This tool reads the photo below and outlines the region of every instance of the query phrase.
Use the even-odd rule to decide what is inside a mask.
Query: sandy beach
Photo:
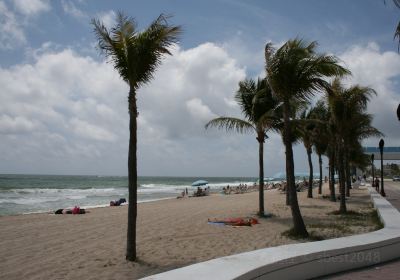
[[[36,214],[0,217],[0,279],[134,279],[218,257],[230,255],[262,248],[303,241],[290,240],[280,234],[291,227],[290,207],[285,206],[285,196],[275,189],[265,193],[265,207],[274,217],[266,219],[259,219],[260,224],[249,227],[218,226],[207,224],[207,219],[238,217],[256,217],[258,192],[234,195],[213,195],[206,197],[165,200],[138,204],[138,263],[130,263],[125,261],[127,206],[90,209],[90,213],[83,215],[68,215]],[[340,230],[333,225],[340,223],[337,216],[327,214],[339,208],[339,202],[334,203],[317,195],[314,188],[315,199],[306,199],[306,191],[298,194],[301,210],[309,231],[316,231],[325,238],[330,238],[374,230],[372,225],[364,227],[362,218],[352,226],[346,226],[346,230]],[[348,209],[360,212],[371,211],[370,199],[366,190],[352,190],[352,197],[348,199]]]

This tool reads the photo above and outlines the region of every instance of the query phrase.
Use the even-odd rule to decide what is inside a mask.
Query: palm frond
[[[321,54],[316,54],[315,51],[317,44],[315,41],[308,44],[304,41],[296,38],[287,42],[280,48],[274,52],[270,51],[271,47],[267,45],[268,55],[266,69],[269,82],[273,90],[274,94],[278,95],[281,100],[285,99],[297,99],[301,101],[307,101],[314,95],[316,91],[327,88],[328,84],[324,79],[328,77],[348,75],[350,71],[340,65],[337,57]]]
[[[239,82],[239,88],[235,95],[235,99],[237,103],[238,103],[242,110],[242,113],[245,115],[246,119],[251,120],[249,121],[254,122],[253,105],[253,99],[255,98],[257,91],[257,87],[256,82],[252,79],[246,79],[244,80]]]
[[[104,24],[97,19],[92,19],[92,24],[94,27],[94,32],[98,40],[98,49],[114,64],[114,68],[118,71],[122,79],[128,83],[129,83],[128,61],[126,51],[126,47],[124,43],[125,39],[121,37],[116,40],[115,33],[110,34],[110,33],[104,25]],[[120,13],[118,17],[120,21],[122,16]],[[112,28],[113,32],[116,31]]]
[[[177,43],[180,35],[182,31],[180,26],[172,26],[168,24],[167,19],[162,13],[149,27],[135,38],[137,44],[129,44],[128,48],[129,62],[135,65],[133,73],[134,76],[137,81],[137,87],[148,82],[153,78],[153,74],[155,70],[160,63],[164,55],[170,55],[169,47]]]
[[[141,32],[136,31],[137,25],[135,20],[120,12],[117,14],[116,25],[109,31],[99,19],[92,19],[92,23],[94,27],[94,31],[98,40],[98,47],[113,64],[115,69],[118,71],[123,80],[127,82],[131,87],[136,89],[151,80],[156,68],[161,62],[163,55],[171,55],[169,48],[173,45],[177,43],[181,32],[181,26],[171,26],[167,20],[169,17],[162,14],[154,21],[153,21],[148,28]]]
[[[395,40],[397,36],[398,38],[398,53],[400,50],[400,21],[397,26],[394,34],[394,38],[393,39]],[[400,0],[392,0],[396,7],[399,8],[400,8]],[[386,4],[386,0],[384,0],[385,6]]]
[[[255,132],[257,128],[250,123],[244,120],[238,119],[240,118],[224,117],[218,117],[208,122],[205,126],[206,129],[213,127],[215,127],[219,129],[224,129],[227,131],[235,131],[239,133],[244,133]]]
[[[263,114],[258,120],[258,124],[263,130],[267,131],[271,130],[277,132],[279,132],[283,127],[283,122],[281,117],[277,116],[274,110],[270,110]]]

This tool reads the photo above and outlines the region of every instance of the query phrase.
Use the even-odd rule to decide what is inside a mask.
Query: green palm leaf
[[[239,133],[242,133],[255,132],[256,130],[255,126],[248,122],[237,118],[227,117],[220,117],[212,120],[208,122],[205,126],[206,129],[213,127],[215,127],[219,129],[224,129],[227,131],[235,131]]]

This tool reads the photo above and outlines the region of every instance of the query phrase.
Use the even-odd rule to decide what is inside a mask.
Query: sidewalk
[[[389,262],[361,269],[348,272],[341,273],[329,276],[325,276],[317,279],[353,280],[364,279],[376,279],[395,280],[400,279],[400,260],[395,260]],[[386,195],[386,199],[396,208],[400,211],[400,183],[386,181],[384,186]]]

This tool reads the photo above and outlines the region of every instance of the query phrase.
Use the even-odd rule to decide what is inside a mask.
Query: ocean
[[[50,175],[0,175],[0,216],[20,214],[37,213],[54,211],[60,208],[68,208],[76,205],[82,208],[87,208],[108,206],[110,201],[122,198],[128,199],[128,178],[123,176],[72,176]],[[190,195],[196,188],[191,186],[192,182],[201,179],[208,181],[211,191],[218,191],[229,184],[234,185],[245,184],[252,185],[258,179],[245,177],[160,177],[140,176],[138,179],[138,202],[144,202],[176,197],[184,190],[188,188]]]

